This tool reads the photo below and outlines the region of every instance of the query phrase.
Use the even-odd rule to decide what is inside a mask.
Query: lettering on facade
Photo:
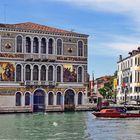
[[[15,90],[7,90],[3,89],[2,91],[1,89],[0,95],[11,95],[15,94]]]
[[[4,53],[0,53],[0,57],[15,58],[23,58],[24,56],[25,55],[19,54],[14,54]]]
[[[57,60],[61,60],[74,61],[87,61],[87,58],[83,58],[75,57],[64,57],[61,56],[57,57]]]

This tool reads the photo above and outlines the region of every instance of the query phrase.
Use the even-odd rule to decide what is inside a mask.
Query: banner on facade
[[[116,90],[117,88],[117,79],[116,77],[113,81],[113,89]]]

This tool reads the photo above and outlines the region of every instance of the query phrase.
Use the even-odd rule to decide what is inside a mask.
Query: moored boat
[[[128,113],[124,110],[119,108],[113,108],[109,109],[102,109],[101,111],[97,112],[95,112],[91,113],[97,117],[102,117],[117,118],[121,118],[136,117],[140,117],[140,113]]]

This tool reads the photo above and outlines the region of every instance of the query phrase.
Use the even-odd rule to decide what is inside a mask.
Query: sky
[[[32,22],[62,29],[87,34],[89,35],[88,42],[88,72],[91,76],[93,72],[96,78],[106,75],[113,75],[117,68],[117,62],[119,58],[119,55],[123,55],[123,58],[128,56],[128,52],[134,50],[132,49],[137,49],[140,44],[140,15],[139,17],[140,9],[140,0],[116,0],[118,1],[112,0],[0,0],[0,23],[15,23]]]

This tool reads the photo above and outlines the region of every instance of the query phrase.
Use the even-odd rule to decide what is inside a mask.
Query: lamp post
[[[127,92],[126,87],[124,87],[125,99],[125,104],[126,106],[127,97],[126,90]]]
[[[127,97],[127,93],[126,95],[127,90],[127,86],[126,83],[123,83],[122,85],[124,89],[124,100],[126,105]]]
[[[115,89],[115,104],[117,104],[117,97],[116,99],[117,93],[117,89]]]

